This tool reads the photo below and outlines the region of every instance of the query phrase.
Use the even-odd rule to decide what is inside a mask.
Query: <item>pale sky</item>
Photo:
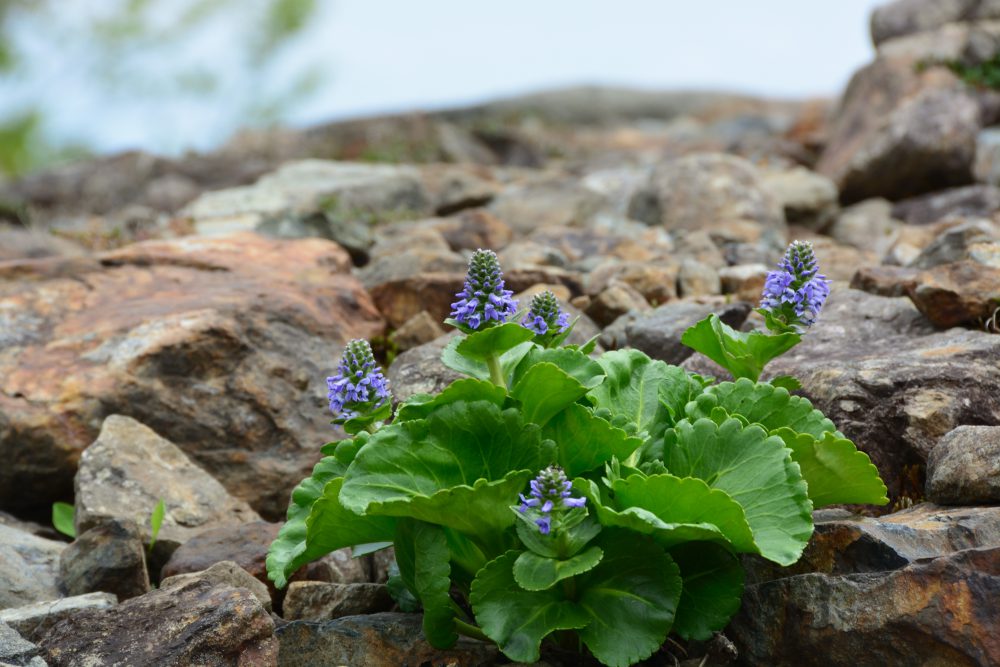
[[[449,107],[543,89],[584,84],[626,85],[652,89],[713,89],[791,98],[838,95],[852,72],[873,57],[868,30],[868,14],[881,0],[507,0],[321,0],[322,8],[309,28],[266,74],[267,85],[279,90],[283,71],[318,63],[327,70],[326,82],[314,96],[285,114],[289,124],[304,125],[367,114]],[[145,99],[110,97],[87,86],[94,69],[87,45],[73,42],[74,12],[91,11],[59,2],[59,12],[47,20],[65,22],[57,48],[34,35],[60,31],[46,23],[46,32],[24,25],[20,38],[33,59],[32,81],[0,82],[0,115],[30,104],[41,104],[47,112],[47,132],[63,141],[83,137],[97,151],[142,148],[172,155],[190,148],[207,149],[223,141],[244,123],[225,102],[253,94],[239,79],[210,99],[164,96],[151,77],[152,94]],[[237,68],[227,34],[238,22],[231,17],[196,35],[176,58],[204,64],[218,73]],[[141,66],[153,71],[163,64],[149,61]]]

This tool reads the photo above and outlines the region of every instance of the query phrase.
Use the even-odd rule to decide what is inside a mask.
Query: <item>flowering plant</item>
[[[357,554],[394,545],[399,574],[390,587],[422,605],[424,634],[433,645],[447,648],[462,634],[496,643],[512,661],[535,662],[545,641],[590,654],[606,665],[630,665],[653,654],[672,632],[684,639],[705,639],[724,627],[739,607],[744,580],[738,553],[756,554],[784,566],[797,561],[812,533],[812,508],[841,503],[886,503],[886,489],[870,459],[804,398],[791,395],[785,387],[758,381],[763,362],[790,348],[817,315],[827,289],[806,246],[793,244],[779,277],[769,281],[762,307],[772,331],[743,334],[709,318],[685,333],[685,341],[733,371],[735,382],[717,382],[628,349],[590,357],[595,344],[564,345],[572,325],[551,293],[539,294],[520,318],[493,253],[477,250],[449,321],[460,332],[442,354],[443,363],[467,375],[435,395],[416,395],[387,413],[388,388],[366,345],[352,341],[330,386],[332,409],[353,437],[326,445],[312,475],[293,491],[287,521],[267,556],[268,574],[280,588],[304,564],[334,550],[352,546]]]

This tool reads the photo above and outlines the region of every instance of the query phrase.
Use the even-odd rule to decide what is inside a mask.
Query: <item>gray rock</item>
[[[214,585],[222,585],[248,590],[260,602],[264,609],[270,612],[272,608],[272,599],[267,586],[233,561],[219,561],[204,571],[184,573],[165,578],[160,583],[159,590],[168,590],[181,587],[194,580],[204,580]]]
[[[446,333],[440,322],[431,315],[424,309],[412,317],[390,335],[390,341],[398,347],[400,351],[405,351],[434,340],[442,336]]]
[[[935,503],[963,505],[1000,502],[1000,430],[1000,426],[972,426],[966,425],[956,428],[945,435],[931,451],[927,463],[927,497]]]
[[[87,610],[110,608],[117,604],[117,599],[112,593],[96,592],[44,602],[39,602],[24,606],[0,611],[0,622],[5,623],[31,641],[38,642],[59,622]]]
[[[709,265],[690,258],[685,258],[682,262],[678,273],[677,290],[680,297],[700,297],[720,294],[722,290],[722,285],[719,273]]]
[[[649,224],[661,224],[669,230],[695,230],[711,228],[716,222],[738,220],[755,222],[765,227],[783,230],[785,225],[781,206],[766,188],[757,169],[749,161],[730,155],[705,153],[691,155],[663,163],[655,169],[648,184],[636,193],[630,205],[630,216]]]
[[[930,224],[949,218],[988,218],[1000,209],[1000,187],[980,184],[948,189],[900,201],[892,206],[892,216],[910,224]]]
[[[650,305],[643,296],[633,287],[627,283],[614,281],[598,294],[594,296],[585,311],[598,325],[608,325],[620,316],[630,312],[642,312],[650,309]]]
[[[759,301],[767,276],[770,271],[769,267],[763,264],[757,263],[753,264],[743,264],[720,269],[718,273],[721,283],[722,293],[731,294],[740,300],[750,302]]]
[[[783,208],[785,218],[788,223],[802,226],[814,231],[822,231],[830,224],[838,210],[838,192],[836,186],[830,179],[802,167],[798,167],[787,171],[765,171],[763,177],[764,186]]]
[[[6,525],[0,525],[0,610],[24,605],[44,600],[51,600],[60,597],[57,581],[60,554],[66,547],[66,543],[42,538]]]
[[[723,322],[737,329],[742,325],[750,311],[750,304],[741,302],[726,304],[720,301],[713,303],[701,303],[686,301],[670,302],[645,313],[634,316],[626,316],[617,321],[602,334],[601,342],[606,348],[611,349],[629,346],[640,350],[655,359],[659,359],[671,364],[679,364],[695,352],[680,343],[681,336],[691,326],[713,313],[718,314]]]
[[[948,228],[927,245],[910,265],[915,268],[926,269],[941,265],[969,259],[971,247],[975,244],[1000,240],[1000,225],[988,220],[970,220]]]
[[[274,623],[257,599],[245,589],[214,585],[204,580],[196,580],[168,590],[158,590],[110,608],[78,611],[50,629],[38,642],[44,656],[53,667],[90,664],[157,665],[169,666],[204,665],[239,665],[249,667],[273,666],[277,661],[278,643],[274,636]]]
[[[842,210],[827,232],[837,242],[858,248],[874,251],[878,257],[884,257],[899,235],[900,222],[892,216],[892,205],[886,200],[881,198],[864,200]]]
[[[233,498],[220,483],[192,462],[182,450],[144,425],[128,417],[113,415],[105,419],[97,440],[83,452],[75,482],[76,511],[75,520],[77,533],[81,535],[107,517],[131,519],[140,527],[144,544],[151,538],[150,514],[162,498],[166,510],[157,542],[161,549],[172,550],[200,531],[223,524],[242,523],[259,520],[259,516],[244,502]]]
[[[144,594],[150,590],[150,584],[141,532],[137,524],[129,519],[106,518],[98,520],[95,525],[78,536],[75,541],[64,550],[60,557],[60,583],[63,590],[71,596],[95,592],[105,592],[114,594],[118,600],[128,599]]]
[[[373,667],[398,667],[402,665],[438,664],[459,667],[477,667],[491,665],[501,657],[497,648],[493,645],[461,637],[453,648],[444,650],[435,649],[428,644],[421,630],[422,616],[417,614],[379,613],[359,616],[352,616],[325,622],[294,621],[277,629],[276,634],[280,641],[279,667],[332,667],[342,665]]]
[[[342,584],[335,583],[304,581],[290,583],[283,605],[283,617],[287,620],[304,620],[321,621],[356,615],[389,611],[395,603],[384,584],[368,583]]]
[[[14,630],[4,623],[0,622],[0,665],[16,667],[46,667],[46,663],[38,654],[38,649],[36,645],[24,639]]]
[[[973,171],[977,182],[993,185],[1000,184],[1000,128],[994,127],[988,127],[979,132],[976,137],[976,150]]]
[[[527,234],[538,229],[553,226],[582,226],[609,204],[606,198],[600,193],[580,185],[576,179],[549,179],[507,187],[487,207],[488,211],[519,234]]]
[[[921,32],[929,31],[956,21],[971,21],[1000,18],[1000,3],[995,0],[897,0],[875,8],[871,17],[871,35],[875,45],[879,45],[889,40]]]

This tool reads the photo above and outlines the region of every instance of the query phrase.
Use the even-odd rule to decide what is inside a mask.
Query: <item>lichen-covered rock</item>
[[[98,437],[83,453],[75,480],[76,509],[74,519],[77,532],[81,536],[110,519],[124,518],[137,527],[145,544],[150,542],[152,531],[149,518],[161,499],[166,510],[157,541],[170,552],[202,530],[220,525],[260,520],[246,502],[233,498],[220,483],[191,461],[181,449],[134,419],[113,414],[105,419]],[[96,533],[91,540],[102,539]],[[97,546],[88,542],[88,549]]]
[[[363,583],[345,584],[309,581],[290,583],[283,605],[283,617],[287,620],[307,620],[320,621],[356,615],[389,611],[395,604],[385,584]]]
[[[273,602],[267,586],[233,561],[221,561],[202,571],[184,573],[165,578],[160,582],[159,589],[166,590],[181,587],[194,580],[205,580],[214,585],[224,585],[249,590],[265,609],[270,612],[272,608]]]
[[[257,599],[247,590],[196,580],[168,590],[158,590],[110,608],[80,611],[52,627],[38,642],[43,655],[52,667],[65,667],[88,664],[122,664],[176,666],[201,665],[239,665],[243,667],[270,667],[277,663],[278,643],[274,636],[274,623]]]
[[[114,594],[119,601],[139,596],[151,590],[141,531],[136,523],[130,519],[105,518],[93,520],[92,527],[81,534],[60,555],[60,585],[67,595],[80,595],[93,592],[105,592]]]
[[[945,435],[931,451],[927,463],[927,497],[935,503],[962,505],[1000,502],[1000,426],[983,426],[963,425]]]
[[[53,501],[69,497],[80,453],[95,440],[104,417],[115,413],[133,417],[176,444],[233,493],[273,517],[283,515],[291,487],[311,470],[314,446],[330,438],[324,378],[335,365],[337,350],[349,339],[375,336],[384,324],[361,285],[349,274],[350,258],[339,246],[323,240],[277,241],[247,234],[224,238],[141,243],[88,260],[50,260],[6,264],[0,270],[0,454],[19,465],[0,467],[0,509],[47,511]]]
[[[106,609],[118,604],[114,593],[96,592],[35,603],[19,607],[0,611],[0,621],[9,625],[29,640],[37,642],[48,633],[50,629],[61,621],[85,610]]]
[[[40,537],[13,527],[0,524],[0,610],[24,605],[44,600],[51,600],[61,597],[57,582],[60,553],[66,548],[66,543]]]
[[[378,613],[358,616],[351,616],[324,622],[294,621],[277,629],[276,634],[280,641],[279,667],[314,667],[320,665],[363,665],[367,667],[396,667],[407,664],[449,665],[456,667],[479,667],[493,664],[502,657],[495,645],[461,637],[453,648],[443,650],[435,649],[428,644],[421,630],[421,614]]]

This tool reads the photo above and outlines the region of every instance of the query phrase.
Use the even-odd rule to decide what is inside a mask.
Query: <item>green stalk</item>
[[[491,381],[495,384],[506,389],[507,387],[506,379],[500,361],[499,355],[492,353],[487,357],[486,362],[490,371]]]
[[[489,637],[485,635],[481,629],[475,626],[456,618],[454,621],[456,629],[458,633],[468,637],[486,642],[492,643],[492,641]]]

